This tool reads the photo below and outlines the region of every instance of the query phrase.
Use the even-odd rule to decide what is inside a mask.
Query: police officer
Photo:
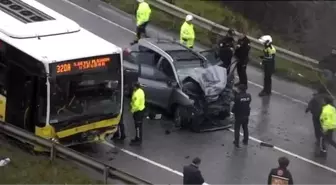
[[[142,127],[144,115],[145,105],[145,94],[141,87],[139,82],[136,82],[134,85],[130,107],[131,105],[131,112],[133,115],[134,122],[135,126],[136,134],[135,138],[132,140],[131,141],[131,145],[140,144],[142,143],[142,133],[143,135]]]
[[[271,95],[272,87],[272,76],[275,70],[275,58],[276,50],[274,46],[272,44],[272,37],[268,35],[266,35],[259,38],[259,41],[264,44],[264,55],[259,57],[262,59],[262,63],[264,70],[264,86],[263,90],[259,93],[259,96],[267,96]]]
[[[205,182],[203,177],[199,169],[199,165],[201,164],[201,159],[197,157],[192,160],[192,164],[185,166],[184,165],[183,172],[183,184],[201,185]]]
[[[312,118],[314,129],[315,136],[316,140],[316,144],[318,144],[320,143],[321,131],[320,114],[321,115],[323,105],[325,104],[325,99],[328,95],[324,87],[320,87],[309,102],[305,112],[308,113],[309,111],[312,115]]]
[[[146,28],[148,24],[150,18],[151,12],[151,10],[149,4],[143,0],[137,0],[139,4],[138,8],[136,12],[136,23],[137,27],[136,32],[136,37],[137,37],[135,41],[130,44],[134,44],[137,43],[143,33],[147,38],[146,29]]]
[[[237,45],[235,52],[235,55],[238,60],[237,67],[237,71],[239,78],[239,82],[235,85],[243,84],[247,86],[247,77],[246,70],[249,58],[250,45],[250,41],[244,33],[243,36],[238,40]]]
[[[230,70],[229,67],[231,65],[231,61],[234,54],[234,37],[235,33],[233,29],[229,29],[227,35],[220,39],[218,43],[218,55],[221,61],[223,62],[222,67],[226,68],[228,72]]]
[[[248,144],[249,133],[248,130],[248,125],[250,113],[250,104],[252,99],[250,94],[246,92],[246,85],[242,84],[241,83],[238,87],[238,92],[235,92],[234,104],[232,109],[232,113],[233,113],[235,117],[234,132],[234,142],[235,147],[239,148],[240,126],[241,128],[242,126],[244,135],[243,144],[246,145]]]
[[[320,116],[320,120],[321,124],[322,132],[320,139],[320,151],[324,154],[326,154],[327,150],[326,145],[326,141],[328,142],[332,142],[333,132],[336,128],[336,110],[334,106],[333,105],[333,99],[329,97],[326,97],[325,100],[325,104],[322,108],[322,111]]]
[[[287,168],[290,162],[288,158],[284,157],[280,157],[278,160],[279,167],[277,168],[271,169],[271,170],[268,176],[268,185],[273,185],[284,184],[293,185],[293,180],[292,176],[290,172]]]
[[[187,15],[185,19],[185,21],[182,25],[180,31],[180,43],[186,46],[187,47],[192,49],[194,45],[195,36],[194,27],[192,23],[190,22],[193,20],[193,16],[191,15]]]

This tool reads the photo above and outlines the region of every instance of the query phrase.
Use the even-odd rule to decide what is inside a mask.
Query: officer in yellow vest
[[[194,44],[195,36],[194,27],[193,29],[193,24],[190,22],[193,20],[193,16],[191,15],[187,15],[185,21],[182,25],[180,31],[180,43],[183,44],[189,48],[193,48]]]
[[[272,89],[272,75],[275,71],[275,58],[276,50],[274,46],[272,44],[272,37],[268,35],[265,35],[258,39],[263,45],[264,43],[264,55],[260,57],[262,59],[262,63],[264,71],[264,86],[263,90],[259,93],[259,96],[267,96],[271,95]]]
[[[334,106],[333,105],[333,99],[329,97],[325,98],[325,104],[322,108],[322,111],[320,116],[320,120],[322,129],[322,133],[320,139],[320,151],[325,154],[327,152],[326,149],[326,139],[328,143],[328,141],[332,141],[333,133],[333,132],[336,128],[336,110]]]
[[[136,26],[137,24],[136,34],[137,38],[136,39],[131,45],[137,43],[139,39],[140,39],[142,34],[144,34],[146,38],[147,37],[146,30],[146,28],[148,24],[150,18],[151,12],[151,10],[149,4],[143,0],[137,0],[139,4],[138,8],[136,12]]]
[[[132,140],[131,141],[131,145],[140,145],[142,142],[142,127],[144,115],[145,105],[145,94],[140,85],[141,84],[137,82],[134,86],[132,95],[130,107],[131,107],[131,112],[133,115],[134,122],[136,131],[136,135],[134,139]]]

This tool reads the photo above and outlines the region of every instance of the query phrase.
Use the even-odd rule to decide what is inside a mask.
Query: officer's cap
[[[187,15],[185,20],[187,21],[191,21],[193,18],[193,16],[191,15]]]

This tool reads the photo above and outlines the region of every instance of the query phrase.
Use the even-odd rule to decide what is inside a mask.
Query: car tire
[[[205,120],[203,116],[196,116],[198,117],[194,117],[191,122],[190,126],[190,130],[197,133],[201,132],[201,126]]]
[[[178,128],[183,128],[185,127],[187,123],[187,119],[183,118],[182,113],[182,108],[184,107],[177,105],[174,110],[173,117],[174,126]]]

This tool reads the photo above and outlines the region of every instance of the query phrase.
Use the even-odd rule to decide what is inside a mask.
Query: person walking
[[[270,185],[274,185],[285,184],[292,185],[294,184],[292,175],[290,171],[287,168],[290,162],[288,158],[284,157],[280,157],[278,160],[278,162],[279,166],[276,168],[271,169],[271,170],[268,176],[268,180],[267,184]]]
[[[320,116],[321,130],[322,132],[320,138],[320,150],[323,155],[324,155],[327,153],[327,149],[326,142],[332,142],[333,137],[333,133],[336,128],[336,110],[334,106],[333,105],[333,99],[330,97],[326,97],[325,100],[325,104],[322,108],[322,111]]]
[[[199,171],[199,167],[201,163],[201,159],[197,157],[193,159],[191,164],[186,166],[184,166],[183,171],[183,184],[197,185],[201,185],[205,182],[200,170]]]
[[[313,121],[315,139],[317,146],[320,142],[321,134],[322,127],[321,129],[320,117],[322,110],[322,108],[325,103],[325,98],[329,96],[328,95],[324,87],[320,87],[317,91],[317,92],[313,94],[313,96],[309,102],[307,107],[305,111],[306,113],[310,112],[312,115],[312,123]]]
[[[185,19],[185,21],[182,25],[180,31],[180,43],[186,46],[187,47],[192,49],[194,47],[194,43],[195,37],[194,27],[192,23],[193,17],[192,15],[187,15]]]
[[[244,128],[243,129],[243,134],[244,138],[243,140],[243,144],[246,145],[248,144],[249,134],[248,129],[248,125],[250,113],[250,104],[252,100],[250,94],[246,92],[246,87],[243,83],[238,86],[238,92],[235,92],[234,104],[232,109],[232,113],[233,113],[235,118],[234,131],[234,142],[233,142],[236,148],[240,148],[239,143],[240,131],[240,127]]]
[[[149,22],[151,11],[149,4],[143,0],[137,0],[138,4],[139,3],[136,13],[136,27],[137,25],[136,32],[136,39],[130,44],[132,45],[138,42],[138,41],[141,37],[141,35],[147,36],[146,28]]]
[[[131,101],[131,112],[133,115],[134,122],[135,126],[136,134],[135,138],[133,140],[132,139],[130,144],[133,145],[141,145],[142,143],[143,132],[142,127],[144,117],[145,103],[145,94],[141,87],[139,82],[136,82],[134,85]]]

